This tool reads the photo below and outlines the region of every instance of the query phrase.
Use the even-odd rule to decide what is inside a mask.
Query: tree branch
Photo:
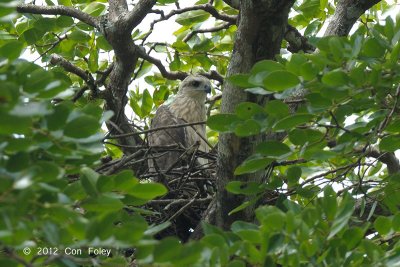
[[[382,0],[340,0],[337,4],[335,12],[329,23],[326,31],[324,36],[331,36],[335,35],[340,36],[347,36],[354,24],[361,15],[365,13],[364,12]]]
[[[290,25],[287,25],[286,31],[284,36],[285,40],[289,43],[288,50],[293,53],[296,53],[300,51],[304,51],[306,53],[311,53],[315,51],[315,47],[308,42],[308,39],[303,36],[302,35],[296,28]]]
[[[179,71],[167,71],[166,69],[160,60],[149,55],[143,50],[142,49],[138,49],[139,51],[139,57],[155,65],[159,70],[163,77],[169,79],[173,80],[177,80],[177,79],[181,80],[185,79],[188,75],[187,73]]]
[[[78,76],[84,80],[84,81],[88,81],[89,79],[89,77],[88,72],[74,65],[70,62],[62,57],[56,54],[52,54],[51,57],[50,62],[52,65],[56,65],[61,66],[65,70]]]
[[[99,24],[97,18],[90,16],[90,15],[79,10],[71,7],[59,6],[40,6],[29,4],[19,4],[16,10],[20,13],[40,14],[53,15],[62,15],[72,17],[77,19],[89,25],[99,29]]]
[[[368,147],[364,153],[363,149],[364,148],[355,148],[355,152],[363,153],[367,157],[371,157],[387,165],[388,173],[390,175],[400,172],[400,165],[399,161],[394,153],[388,152],[380,152],[378,148],[370,146],[371,147]]]
[[[137,48],[139,56],[139,57],[155,65],[159,70],[162,76],[167,79],[174,80],[181,80],[185,79],[188,75],[186,72],[178,71],[168,71],[160,60],[156,58],[151,56],[142,49]],[[220,75],[217,71],[213,70],[207,73],[206,72],[200,73],[201,75],[213,80],[219,81],[222,84],[224,80],[224,77]]]
[[[128,6],[126,0],[109,0],[109,17],[110,21],[115,22],[119,20],[120,16],[122,16],[128,12]]]
[[[127,26],[130,33],[137,25],[142,22],[143,18],[148,14],[156,2],[156,0],[140,0],[138,4],[135,6],[133,10],[129,12],[125,20],[128,26]]]
[[[135,135],[146,134],[157,131],[175,128],[187,127],[197,125],[201,125],[206,123],[206,121],[199,121],[201,122],[186,123],[175,125],[170,125],[162,127],[155,128],[139,132],[135,132],[124,134],[110,136],[105,139],[114,139],[129,136]]]
[[[229,22],[225,22],[227,23],[221,24],[221,25],[210,28],[204,29],[200,29],[191,31],[183,40],[183,42],[187,42],[188,41],[195,35],[199,33],[205,33],[216,32],[224,29],[228,29],[234,23]]]

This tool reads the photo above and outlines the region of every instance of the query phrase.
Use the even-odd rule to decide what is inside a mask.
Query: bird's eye
[[[193,81],[192,84],[192,86],[197,87],[201,84],[200,83],[199,81]]]

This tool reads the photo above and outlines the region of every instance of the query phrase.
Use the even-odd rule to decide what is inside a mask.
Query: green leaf
[[[12,116],[8,114],[7,114],[2,113],[0,117],[0,125],[1,125],[0,129],[0,133],[3,134],[25,134],[29,132],[30,130],[31,122],[32,124],[31,118],[26,117],[22,117]]]
[[[315,78],[319,71],[311,62],[307,62],[302,65],[301,64],[300,71],[300,75],[306,80],[312,80]]]
[[[289,114],[289,108],[287,104],[283,103],[283,101],[279,100],[271,100],[266,104],[265,109],[268,114],[272,116],[279,117],[283,117]]]
[[[114,189],[124,192],[128,193],[133,191],[137,191],[136,187],[139,183],[139,179],[135,178],[131,170],[124,170],[116,175],[112,180],[113,180],[115,185]]]
[[[374,38],[370,38],[365,41],[363,46],[362,49],[361,54],[364,56],[375,58],[379,58],[383,56],[384,55],[386,51],[384,47],[375,39]]]
[[[339,37],[334,36],[329,38],[328,42],[330,50],[330,51],[333,55],[335,60],[338,61],[343,60],[343,55],[344,49],[342,41]]]
[[[83,115],[79,117],[75,119],[74,119],[66,124],[64,130],[64,134],[67,136],[75,138],[84,138],[94,134],[98,131],[100,126],[98,120],[91,116],[85,115]]]
[[[72,6],[72,4],[71,0],[58,0],[59,5],[68,6]]]
[[[289,167],[286,172],[286,175],[289,183],[293,184],[297,183],[302,174],[302,169],[300,167],[296,166],[291,166],[293,167]]]
[[[139,183],[134,187],[132,191],[128,193],[133,196],[141,199],[150,200],[163,195],[167,193],[167,189],[162,184],[154,183]]]
[[[186,26],[202,22],[206,20],[210,17],[210,14],[209,13],[202,10],[196,10],[194,11],[186,12],[182,14],[181,14],[177,17],[176,21],[178,24]]]
[[[37,29],[33,28],[26,30],[23,34],[23,36],[27,44],[30,45],[34,44],[43,37],[43,32]]]
[[[81,169],[81,171],[82,175],[80,179],[82,186],[88,195],[93,196],[93,197],[98,195],[97,189],[96,188],[96,184],[99,178],[99,174],[97,173],[93,170],[89,168],[85,167]]]
[[[348,82],[348,77],[346,73],[344,71],[340,70],[334,70],[324,74],[322,78],[322,82],[330,86],[342,86],[347,84]]]
[[[71,40],[78,42],[86,42],[90,40],[91,39],[90,35],[89,35],[83,31],[76,29],[75,30],[71,32],[68,36],[68,39]]]
[[[324,197],[320,199],[319,200],[320,203],[324,212],[325,213],[328,220],[333,220],[336,214],[337,208],[337,195],[335,191],[329,186],[327,186],[324,190]]]
[[[259,183],[253,182],[248,182],[234,181],[230,181],[226,186],[226,190],[234,194],[253,195],[254,195],[263,191],[263,189],[261,188]]]
[[[260,222],[262,231],[267,233],[271,233],[275,231],[283,229],[286,219],[286,214],[284,213],[276,207],[272,206],[262,206],[264,207],[257,208],[256,211],[256,216],[258,221]]]
[[[98,62],[98,51],[95,49],[93,49],[90,51],[88,65],[89,69],[91,72],[95,72],[97,71],[99,67]]]
[[[352,228],[348,229],[343,233],[342,237],[345,242],[346,245],[348,250],[351,250],[357,246],[363,238],[364,236],[364,231],[360,228],[356,227],[358,228]]]
[[[276,130],[287,130],[295,127],[299,125],[304,124],[311,121],[314,117],[314,115],[310,114],[297,114],[289,116],[288,116],[280,120],[275,124],[273,128]]]
[[[18,41],[9,41],[0,47],[0,55],[7,57],[9,60],[13,60],[17,59],[20,55],[24,46],[22,42]]]
[[[95,212],[108,213],[106,212],[120,211],[123,207],[124,206],[122,202],[118,199],[114,197],[104,195],[100,195],[100,196],[90,198],[85,201],[82,205],[85,210]]]
[[[328,240],[334,236],[346,226],[350,218],[353,213],[355,207],[354,205],[354,201],[350,196],[350,195],[346,193],[342,199],[339,206],[332,225],[331,230],[328,236]]]
[[[44,90],[46,86],[50,83],[51,83],[53,76],[51,72],[43,70],[42,68],[38,68],[29,74],[25,82],[24,83],[24,91],[28,92],[29,93],[35,93],[39,91]]]
[[[279,70],[284,70],[284,66],[282,64],[275,61],[269,60],[263,60],[259,61],[252,67],[251,72],[252,74],[256,74],[260,72],[271,72]]]
[[[234,114],[217,114],[208,118],[207,123],[208,126],[212,129],[219,132],[233,132],[236,126],[241,120]]]
[[[286,63],[286,69],[291,72],[298,75],[301,75],[301,66],[307,62],[307,59],[304,54],[293,54],[290,59],[291,60]]]
[[[259,114],[263,114],[265,113],[264,109],[260,106],[254,103],[248,102],[243,102],[236,106],[235,111],[236,115],[241,119],[249,119],[254,117],[255,115]]]
[[[254,205],[259,198],[260,197],[255,197],[257,198],[254,198],[248,201],[245,201],[241,204],[232,210],[228,213],[229,216],[242,210],[245,209],[250,206]]]
[[[72,104],[67,102],[64,102],[57,105],[54,108],[54,112],[51,114],[45,117],[47,124],[48,129],[52,131],[60,129],[64,127],[72,108]]]
[[[172,261],[177,258],[178,258],[181,252],[182,246],[179,241],[175,238],[171,237],[167,237],[160,242],[160,244],[156,245],[154,251],[154,258],[155,262],[167,262]]]
[[[300,79],[294,74],[288,71],[280,70],[279,71],[275,71],[266,76],[263,82],[265,88],[270,91],[283,91],[287,89],[292,88],[296,86],[300,83]]]
[[[249,79],[250,75],[246,74],[236,74],[227,78],[227,80],[231,83],[235,85],[243,88],[247,88],[254,87],[254,85],[249,82]]]
[[[381,236],[386,235],[390,232],[392,226],[392,222],[390,218],[382,216],[378,216],[374,223],[374,227],[378,232]]]
[[[264,169],[274,161],[274,159],[266,157],[256,156],[250,157],[252,158],[247,159],[238,166],[235,170],[234,174],[236,175],[240,175],[246,173],[253,173],[257,171],[262,170]]]
[[[104,4],[96,2],[92,2],[85,6],[85,7],[82,11],[89,14],[93,16],[100,16],[105,9],[107,7]]]
[[[237,136],[242,137],[254,135],[259,134],[261,130],[261,126],[260,125],[256,120],[252,119],[249,119],[243,122],[239,122],[236,126],[235,131],[234,131]]]
[[[18,152],[10,157],[7,162],[6,167],[6,169],[10,172],[18,172],[28,168],[30,163],[30,157],[28,153],[24,152]]]
[[[385,137],[380,141],[379,145],[379,149],[382,151],[393,152],[399,149],[400,147],[400,136],[398,136],[390,135]]]
[[[72,26],[74,22],[72,18],[68,16],[59,16],[56,20],[56,25],[61,28],[64,28]]]
[[[321,141],[324,136],[325,135],[321,132],[317,130],[309,129],[295,129],[289,132],[289,140],[295,145],[303,145],[307,142],[311,144],[316,142]]]
[[[148,115],[151,111],[153,104],[153,100],[148,90],[146,89],[145,89],[142,96],[142,101],[141,112],[142,116],[144,116]]]
[[[398,212],[393,216],[392,221],[392,227],[394,231],[398,232],[400,229],[400,213]]]
[[[263,156],[280,157],[291,152],[290,148],[287,145],[277,141],[267,141],[260,143],[256,148],[256,152],[262,154]]]

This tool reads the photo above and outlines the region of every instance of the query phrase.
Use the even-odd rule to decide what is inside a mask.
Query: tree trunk
[[[293,0],[279,1],[281,0],[261,0],[257,1],[241,1],[239,9],[240,11],[238,22],[238,28],[232,58],[228,67],[227,77],[240,73],[247,73],[256,62],[265,59],[274,59],[275,55],[279,54],[282,40],[286,29],[288,16],[290,9],[294,2]],[[252,207],[229,216],[228,213],[243,202],[243,197],[229,193],[225,189],[226,184],[232,180],[251,181],[255,181],[259,180],[259,176],[255,174],[251,175],[234,176],[234,172],[235,168],[253,153],[256,144],[260,142],[262,136],[254,136],[246,138],[240,138],[232,134],[220,134],[218,149],[217,190],[217,200],[216,221],[218,226],[228,229],[232,223],[237,220],[242,220],[251,221],[254,216]],[[248,101],[260,103],[266,100],[245,92],[245,91],[227,82],[224,84],[221,108],[221,113],[233,113],[237,105],[242,102]]]

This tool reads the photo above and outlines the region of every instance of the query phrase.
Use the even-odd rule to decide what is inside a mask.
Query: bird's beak
[[[207,85],[205,85],[204,90],[206,93],[211,93],[211,86]]]

